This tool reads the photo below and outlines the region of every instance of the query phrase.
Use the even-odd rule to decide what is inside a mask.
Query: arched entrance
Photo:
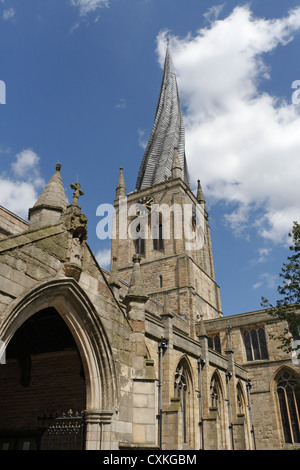
[[[116,398],[116,378],[111,350],[106,334],[98,314],[85,293],[72,278],[53,279],[40,285],[12,306],[0,331],[0,338],[6,345],[6,364],[0,371],[1,375],[10,367],[15,367],[13,373],[15,392],[10,409],[6,412],[5,422],[0,421],[0,431],[25,432],[26,426],[28,436],[34,428],[33,421],[43,417],[43,413],[51,415],[56,411],[67,412],[73,407],[75,412],[84,410],[86,426],[85,448],[101,448],[103,437],[109,442],[110,435],[107,430],[111,422]],[[4,383],[1,387],[8,397],[8,388]],[[21,425],[21,417],[26,418]],[[38,370],[40,375],[36,375]]]
[[[6,352],[6,365],[0,368],[0,443],[2,449],[20,450],[25,449],[47,449],[52,448],[79,449],[83,447],[83,426],[83,421],[78,419],[75,425],[82,424],[80,428],[73,426],[74,422],[66,430],[66,422],[63,430],[56,419],[72,409],[72,416],[79,415],[86,409],[86,389],[83,366],[76,343],[67,326],[55,309],[51,307],[36,313],[22,324],[9,343]],[[54,433],[47,432],[50,426]],[[52,427],[57,424],[56,429]]]

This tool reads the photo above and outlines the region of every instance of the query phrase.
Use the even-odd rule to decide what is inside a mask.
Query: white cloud
[[[259,256],[257,260],[258,263],[262,263],[266,261],[269,257],[272,250],[271,248],[261,248],[258,250]]]
[[[15,18],[16,13],[14,9],[15,8],[8,8],[3,11],[2,18],[6,21],[11,20]]]
[[[95,256],[97,261],[100,266],[101,267],[110,269],[111,255],[111,250],[109,249],[102,249],[104,250],[99,250]]]
[[[71,5],[72,5],[79,8],[79,12],[80,16],[85,16],[90,13],[95,12],[97,9],[110,6],[109,5],[109,1],[107,0],[71,0]]]
[[[0,175],[0,184],[1,188],[0,197],[0,205],[24,218],[27,218],[28,212],[28,208],[32,207],[36,201],[40,190],[45,184],[44,180],[41,178],[38,165],[40,160],[38,155],[30,149],[24,149],[23,151],[16,155],[16,160],[11,165],[11,176],[4,174]]]
[[[121,98],[120,100],[115,107],[118,109],[126,109],[127,105],[127,100],[125,98]]]
[[[253,226],[262,237],[277,242],[285,241],[294,220],[299,220],[300,187],[299,183],[300,167],[300,120],[299,107],[261,90],[261,86],[270,79],[272,71],[264,63],[265,54],[275,54],[277,47],[288,44],[300,30],[300,7],[290,10],[286,17],[272,20],[254,17],[248,6],[236,7],[229,16],[222,20],[212,21],[209,26],[198,31],[195,36],[189,35],[182,39],[175,37],[171,38],[171,48],[179,86],[181,101],[185,107],[186,149],[189,167],[194,188],[199,177],[203,184],[205,193],[210,202],[224,201],[228,207],[226,219],[234,231],[243,230]],[[158,51],[160,63],[164,62],[166,35],[165,31],[158,36]],[[287,83],[287,89],[292,98],[292,83]],[[216,9],[210,11],[210,18],[220,12]]]
[[[6,179],[1,176],[0,177],[1,192],[0,199],[0,205],[8,209],[12,212],[17,214],[24,218],[27,218],[28,208],[33,206],[37,198],[37,194],[35,189],[33,185],[29,183],[25,182],[15,181],[8,179]]]
[[[146,134],[145,136],[145,131],[141,129],[138,129],[138,138],[139,146],[145,150],[147,145],[148,140],[147,139]]]
[[[28,175],[28,172],[35,168],[39,161],[39,158],[37,154],[30,149],[26,149],[16,155],[16,161],[11,164],[14,173],[19,177],[23,177]]]
[[[224,4],[219,4],[221,5],[216,5],[209,8],[206,13],[205,12],[203,16],[207,19],[206,20],[210,22],[217,19],[219,16],[224,6]]]
[[[259,281],[253,285],[253,289],[257,289],[264,285],[265,287],[273,290],[276,286],[277,285],[278,277],[275,275],[274,275],[267,273],[263,273],[259,275]]]

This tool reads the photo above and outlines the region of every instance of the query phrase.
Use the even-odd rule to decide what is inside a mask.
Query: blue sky
[[[6,104],[0,106],[0,204],[24,218],[55,170],[55,165],[59,161],[68,199],[72,198],[70,184],[79,180],[85,193],[79,202],[88,218],[88,242],[102,264],[106,264],[110,240],[99,240],[96,235],[98,204],[114,202],[119,166],[123,166],[127,191],[133,191],[146,142],[151,130],[159,94],[167,33],[171,37],[170,44],[177,76],[186,129],[186,152],[193,185],[200,179],[206,196],[210,220],[216,276],[220,288],[224,315],[260,309],[261,295],[274,301],[277,297],[278,274],[288,255],[287,236],[294,220],[299,220],[300,176],[300,118],[297,89],[291,86],[300,76],[300,2],[272,0],[234,1],[162,0],[0,0],[0,79],[6,84]]]

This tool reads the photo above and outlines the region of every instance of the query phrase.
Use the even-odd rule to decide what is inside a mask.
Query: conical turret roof
[[[67,207],[67,202],[64,188],[60,172],[61,167],[60,163],[56,165],[56,170],[52,177],[46,186],[36,202],[32,208],[36,208],[42,206],[46,206],[56,208],[60,208],[64,211]]]
[[[62,214],[67,208],[67,201],[62,180],[60,173],[61,165],[57,163],[55,172],[43,191],[34,205],[29,211],[29,228],[34,229],[46,225],[50,225],[58,222]]]

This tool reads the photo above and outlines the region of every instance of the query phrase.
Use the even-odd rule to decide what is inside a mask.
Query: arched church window
[[[280,409],[282,426],[285,442],[293,444],[300,443],[300,393],[299,384],[294,376],[288,371],[286,370],[282,372],[277,381],[277,393]]]
[[[221,348],[220,335],[218,334],[214,334],[216,335],[212,335],[208,336],[208,347],[213,350],[219,352],[217,353],[221,353]]]
[[[247,361],[252,361],[259,360],[268,359],[268,354],[266,338],[264,328],[260,328],[244,331],[243,335],[246,353]]]
[[[183,416],[183,442],[187,443],[188,439],[188,428],[189,408],[189,404],[188,395],[189,391],[187,371],[185,365],[182,361],[178,366],[176,370],[174,384],[174,394],[181,399],[182,412]]]
[[[211,381],[210,388],[211,406],[212,407],[214,408],[218,408],[219,398],[219,381],[217,376],[215,375],[214,375]]]
[[[238,383],[237,388],[237,400],[238,410],[238,414],[245,414],[245,404],[243,391],[240,383]]]
[[[220,448],[224,448],[226,440],[225,410],[224,405],[224,394],[222,388],[220,377],[218,373],[219,372],[215,372],[211,378],[210,387],[210,407],[214,409],[216,413],[216,426],[215,431],[218,437],[217,437],[219,444]]]

